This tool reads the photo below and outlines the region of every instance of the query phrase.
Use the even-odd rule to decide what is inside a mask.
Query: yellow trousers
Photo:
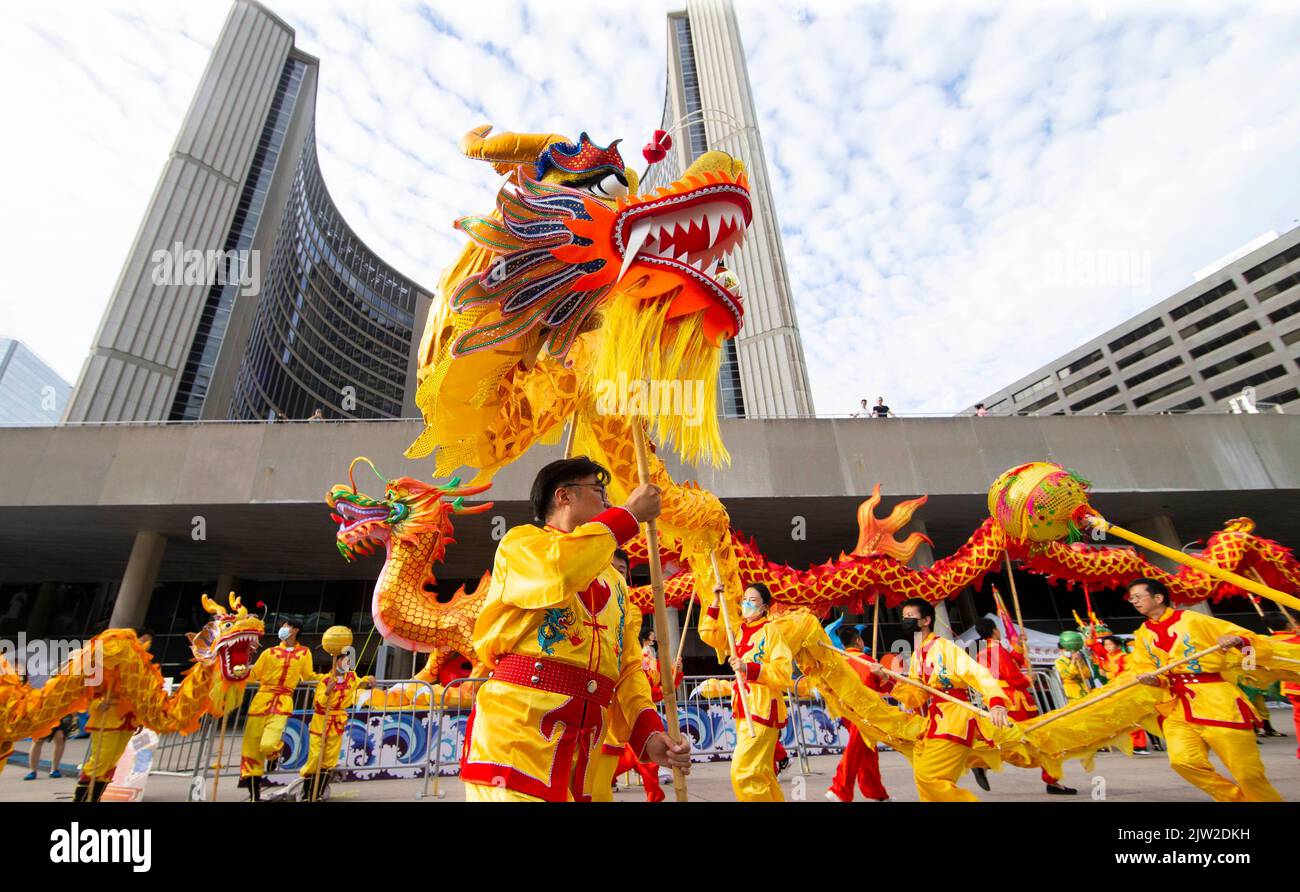
[[[780,732],[779,728],[753,723],[756,736],[751,737],[743,722],[738,722],[736,749],[732,757],[731,780],[734,793],[739,802],[783,802],[784,797],[774,771],[774,755]]]
[[[242,745],[241,760],[241,777],[260,777],[264,774],[266,760],[280,751],[283,744],[282,737],[289,717],[280,713],[260,716],[249,716],[246,722]]]
[[[91,731],[86,760],[82,766],[81,777],[86,778],[93,778],[98,781],[107,781],[112,778],[116,765],[134,734],[134,730],[117,730],[113,731]]]
[[[315,715],[312,720],[309,731],[309,753],[307,761],[300,770],[301,777],[312,777],[316,773],[321,754],[323,716]],[[322,773],[333,769],[337,766],[344,736],[343,732],[332,726],[325,742],[325,758],[322,769]]]
[[[468,783],[464,784],[467,802],[538,802],[543,801],[536,797],[510,790],[502,786],[496,786]]]
[[[603,748],[599,748],[593,757],[594,763],[591,773],[592,779],[592,787],[589,792],[593,802],[613,802],[612,790],[615,772],[620,759],[620,754],[607,754],[603,752]]]
[[[977,802],[978,798],[971,792],[958,786],[957,782],[967,768],[972,752],[970,748],[950,740],[924,738],[917,742],[912,759],[915,784],[921,802]]]
[[[1187,781],[1207,793],[1216,801],[1234,802],[1249,801],[1283,802],[1282,797],[1267,779],[1253,730],[1216,727],[1189,723],[1179,716],[1171,716],[1164,721],[1163,732],[1172,769]],[[1227,779],[1214,770],[1207,756],[1211,750],[1226,767],[1231,779]]]

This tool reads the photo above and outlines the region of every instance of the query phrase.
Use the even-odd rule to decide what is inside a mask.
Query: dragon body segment
[[[46,735],[64,716],[86,709],[92,699],[110,695],[120,700],[138,724],[160,733],[191,733],[205,714],[221,715],[240,703],[251,662],[251,657],[265,629],[261,618],[250,614],[232,594],[228,611],[204,595],[203,605],[213,618],[199,633],[189,635],[195,662],[173,694],[165,693],[161,672],[132,630],[110,629],[92,638],[85,646],[73,652],[60,671],[37,690],[21,682],[13,667],[0,656],[0,753],[12,750],[13,741]]]

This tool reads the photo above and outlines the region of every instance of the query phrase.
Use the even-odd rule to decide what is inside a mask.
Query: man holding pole
[[[1167,689],[1170,697],[1157,706],[1171,766],[1182,777],[1218,801],[1279,801],[1283,799],[1266,777],[1253,729],[1256,713],[1235,685],[1221,674],[1240,667],[1241,660],[1229,657],[1229,650],[1249,647],[1268,652],[1267,640],[1233,624],[1197,612],[1170,609],[1168,588],[1156,579],[1140,578],[1127,585],[1129,603],[1147,619],[1135,632],[1135,646],[1128,663],[1142,683]],[[1162,675],[1153,674],[1164,665],[1217,645],[1217,649]],[[1211,750],[1220,758],[1231,778],[1216,773],[1207,756]]]
[[[927,730],[916,746],[912,759],[915,783],[921,801],[978,801],[975,795],[957,785],[957,781],[972,763],[978,763],[972,746],[978,741],[991,742],[981,727],[982,717],[968,706],[970,688],[978,690],[988,707],[988,720],[996,727],[1008,727],[1007,701],[993,676],[958,645],[934,634],[935,609],[932,604],[920,598],[910,598],[901,603],[904,633],[915,642],[906,679],[912,683],[895,685],[891,695],[907,709],[923,712],[929,719]],[[959,704],[935,696],[922,689],[918,684],[940,691],[963,703]],[[887,675],[878,666],[874,671],[881,678]]]
[[[986,616],[979,619],[975,626],[981,640],[978,662],[990,672],[996,680],[1008,703],[1008,717],[1018,723],[1031,721],[1039,716],[1039,711],[1033,689],[1032,668],[1021,651],[1011,649],[1004,642],[997,624],[992,618]],[[1046,787],[1046,792],[1053,795],[1077,795],[1077,789],[1066,786],[1046,770],[1042,768],[1040,776]]]
[[[637,638],[640,622],[632,623],[625,580],[610,564],[616,549],[637,534],[639,523],[656,519],[660,510],[660,492],[653,484],[636,487],[622,507],[611,507],[606,497],[609,471],[583,455],[550,463],[538,472],[530,495],[537,524],[512,528],[498,545],[489,591],[473,631],[477,656],[493,675],[479,690],[469,724],[462,776],[469,801],[558,801],[591,799],[596,761],[606,721],[613,723],[615,737],[627,740],[640,758],[689,773],[689,742],[672,744],[653,705]]]

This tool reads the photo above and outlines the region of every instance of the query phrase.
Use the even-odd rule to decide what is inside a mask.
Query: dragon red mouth
[[[334,506],[332,517],[339,525],[338,534],[343,535],[353,532],[359,527],[368,522],[385,520],[391,512],[387,506],[362,507],[346,501],[337,501]]]
[[[253,631],[236,633],[224,642],[219,652],[219,657],[222,674],[229,681],[236,682],[246,679],[250,670],[252,652],[259,642],[259,634]]]

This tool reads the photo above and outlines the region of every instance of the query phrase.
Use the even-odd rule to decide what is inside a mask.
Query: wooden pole
[[[748,731],[751,738],[756,736],[748,700],[745,681],[740,672],[735,672],[735,680],[741,701],[742,713],[746,720]],[[737,654],[734,637],[730,623],[724,593],[719,599],[719,609],[723,620],[724,628],[728,643],[730,656],[735,657]],[[710,554],[716,584],[719,588],[724,586],[715,550]]]
[[[1298,624],[1294,616],[1288,611],[1284,605],[1279,604],[1279,609],[1292,629],[1300,629],[1300,624]],[[1265,584],[1263,578],[1256,569],[1250,568],[1247,572],[1257,581],[1261,584]],[[1262,609],[1259,614],[1263,616]],[[1257,604],[1257,609],[1260,609]]]
[[[685,619],[674,661],[674,670],[677,663],[681,661],[684,644],[689,628],[691,612],[697,595],[693,589],[690,601],[688,603]],[[677,685],[673,685],[674,690]]]
[[[645,524],[650,574],[654,605],[654,627],[657,640],[666,643],[668,639],[668,624],[661,559],[659,551],[657,527],[653,519]],[[631,418],[631,424],[636,455],[639,481],[642,486],[650,484],[649,461],[643,426],[639,418]],[[674,687],[671,698],[665,691],[664,703],[667,733],[674,746],[680,742],[680,729],[677,712],[676,691]],[[673,782],[677,802],[687,802],[688,796],[685,775],[680,767],[673,767]],[[674,677],[673,668],[669,663],[668,650],[665,646],[657,649],[661,679],[671,681]]]
[[[1004,558],[1010,591],[1012,595],[1014,608],[1016,616],[1016,621],[1020,628],[1021,651],[1032,677],[1032,663],[1028,648],[1027,633],[1024,623],[1011,561],[1009,553],[1004,550]]]
[[[564,458],[572,458],[574,454],[575,443],[578,424],[578,414],[576,410],[570,420],[569,426],[566,437],[564,449]]]
[[[317,761],[310,798],[312,802],[318,801],[320,790],[320,779],[326,754],[330,725],[330,695],[335,679],[338,659],[338,655],[332,655],[330,673],[325,686],[325,699],[323,721],[321,735],[321,747]]]
[[[1036,730],[1059,719],[1093,705],[1143,683],[1135,677],[1133,680],[1118,686],[1091,700],[1073,705],[1052,713],[1047,717],[1025,728],[1026,733]],[[1164,674],[1180,666],[1207,656],[1220,650],[1221,646],[1217,644],[1213,646],[1165,665],[1151,674],[1157,676]]]
[[[1172,560],[1194,568],[1215,578],[1232,584],[1278,603],[1300,609],[1300,599],[1273,589],[1262,583],[1247,578],[1130,531],[1109,523],[1098,515],[1092,515],[1092,522],[1100,526],[1103,532],[1113,533],[1118,537],[1144,547]]]
[[[818,642],[821,646],[839,653],[847,659],[854,661],[873,668],[879,667],[883,672],[894,679],[923,690],[932,695],[953,703],[986,718],[991,718],[991,714],[987,711],[919,681],[892,671],[877,663],[870,663],[860,656],[842,651],[832,645],[825,642]]]
[[[223,693],[222,698],[222,706],[223,710],[219,727],[216,758],[214,768],[214,778],[211,796],[209,801],[216,802],[222,767],[224,743],[229,712],[225,709],[226,705],[226,699]]]
[[[874,600],[872,628],[872,637],[871,654],[873,659],[878,659],[878,638],[879,624],[880,602],[880,596],[878,592]]]

